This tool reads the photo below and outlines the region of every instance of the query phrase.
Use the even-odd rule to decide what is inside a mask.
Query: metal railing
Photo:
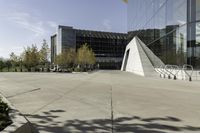
[[[173,79],[176,80],[177,79],[177,75],[180,70],[178,66],[176,65],[166,65],[165,68],[165,72],[166,70],[169,74],[168,73],[168,77],[170,80],[172,75],[173,77]]]
[[[192,81],[193,67],[192,65],[184,64],[183,67],[183,69],[182,69],[188,77],[190,82],[191,81]]]
[[[181,67],[180,67],[176,65],[171,65],[167,64],[169,65],[164,65],[164,66],[162,65],[158,67],[157,66],[155,70],[159,73],[161,78],[166,78],[167,75],[168,79],[172,79],[172,77],[175,81],[178,77],[178,74],[181,70],[182,75],[181,73],[182,79],[185,79],[185,75],[188,77],[189,81],[192,81],[193,67],[192,65],[185,64]],[[185,74],[184,76],[183,71]]]
[[[159,68],[155,70],[160,74],[161,79],[162,77],[165,78],[164,66],[162,65],[156,68]]]

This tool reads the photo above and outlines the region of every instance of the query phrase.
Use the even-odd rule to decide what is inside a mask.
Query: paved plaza
[[[108,132],[131,133],[198,133],[200,132],[200,81],[195,81],[191,82],[178,80],[177,81],[164,79],[146,78],[129,73],[117,71],[99,71],[88,74],[84,73],[71,74],[65,73],[0,73],[0,91],[17,109],[21,111],[34,126],[38,129],[40,133],[101,133]]]

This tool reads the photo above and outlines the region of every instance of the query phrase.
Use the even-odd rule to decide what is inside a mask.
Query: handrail
[[[168,77],[168,79],[171,79],[171,75],[172,75],[174,80],[178,79],[177,78],[177,75],[180,70],[178,66],[176,65],[165,65],[165,67],[164,68],[167,73]]]
[[[176,65],[171,65],[172,71],[173,77],[174,75],[174,80],[178,79],[177,78],[177,75],[180,70],[178,66]],[[174,73],[173,74],[173,72],[174,72]]]
[[[168,74],[165,69],[165,66],[161,65],[161,70],[164,74],[164,79],[166,74],[167,76]]]
[[[162,74],[165,79],[165,74],[162,69],[163,69],[163,66],[162,65],[156,68],[159,68],[155,70],[158,71],[160,74],[161,79],[162,78]]]
[[[171,66],[173,65],[165,65],[165,70],[168,74],[168,79],[171,79],[171,75],[173,75],[174,76],[172,72],[173,70]]]
[[[184,64],[183,67],[183,69],[182,69],[186,74],[189,78],[189,81],[192,81],[193,67],[192,65]],[[189,67],[191,69],[191,73],[189,74],[187,71]]]
[[[189,78],[189,81],[192,81],[192,76],[194,69],[193,71],[193,67],[192,65],[184,64],[183,67],[180,67],[176,65],[172,65],[166,64],[168,65],[162,65],[158,67],[155,68],[155,70],[159,73],[161,78],[165,78],[166,75],[168,75],[168,79],[171,79],[171,76],[173,76],[173,79],[176,80],[178,76],[178,74],[181,70],[181,74],[183,71]],[[182,80],[184,76],[183,77],[183,73],[182,76]]]

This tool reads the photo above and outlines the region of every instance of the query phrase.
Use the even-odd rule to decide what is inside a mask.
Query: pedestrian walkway
[[[0,92],[33,123],[40,133],[93,133],[111,132],[128,133],[180,133],[200,133],[200,81],[189,82],[178,80],[168,80],[157,78],[145,78],[130,73],[118,71],[99,71],[91,74],[82,73],[73,74],[45,73],[0,73]]]

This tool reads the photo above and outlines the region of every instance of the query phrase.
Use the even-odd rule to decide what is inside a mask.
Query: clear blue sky
[[[24,47],[33,44],[37,44],[39,48],[43,39],[45,39],[50,43],[50,36],[56,32],[57,25],[61,25],[72,26],[76,28],[83,29],[96,30],[118,32],[127,32],[127,5],[120,0],[0,0],[0,57],[4,57],[8,58],[12,51],[18,54],[22,52]]]

